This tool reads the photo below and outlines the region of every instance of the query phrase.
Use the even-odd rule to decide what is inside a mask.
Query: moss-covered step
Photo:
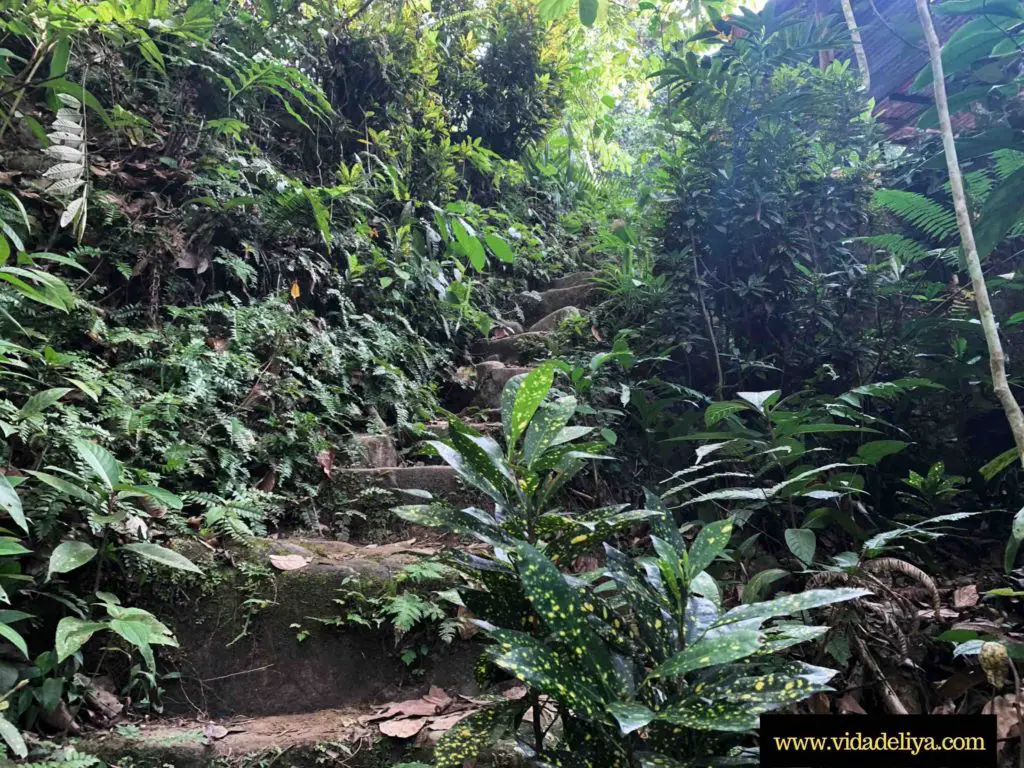
[[[597,286],[587,282],[562,288],[552,288],[536,294],[532,293],[520,294],[519,303],[524,313],[527,323],[531,324],[556,311],[563,308],[573,306],[580,308],[588,306],[597,298]]]
[[[543,331],[532,331],[523,333],[478,341],[471,348],[472,355],[478,359],[496,358],[501,362],[508,364],[527,362],[538,357],[546,357],[546,348],[545,342],[549,334]]]
[[[436,498],[458,506],[467,506],[481,501],[481,494],[465,486],[455,471],[446,465],[429,465],[425,466],[410,466],[367,468],[347,468],[336,471],[337,480],[347,497],[357,503],[360,497],[365,497],[367,489],[380,489],[393,492],[383,501],[382,508],[389,508],[398,504],[415,503],[415,498],[400,491],[415,490],[426,491]],[[365,515],[367,510],[361,510]]]
[[[484,409],[496,409],[500,408],[501,393],[506,383],[512,378],[517,375],[528,373],[532,369],[524,367],[507,366],[503,363],[495,361],[486,361],[476,365],[476,397],[474,401],[475,405]]]
[[[179,643],[174,660],[182,679],[165,694],[169,713],[204,711],[217,716],[239,715],[260,716],[312,711],[330,707],[348,707],[424,692],[431,684],[466,693],[475,691],[473,670],[479,648],[470,641],[441,642],[434,628],[399,639],[390,621],[382,620],[378,596],[396,593],[395,574],[417,557],[415,543],[363,548],[336,541],[297,540],[266,542],[240,560],[235,568],[208,566],[203,596],[193,585],[179,593],[190,601],[175,600],[157,610],[170,621]],[[445,585],[429,582],[421,586],[400,586],[425,595]],[[404,661],[401,654],[411,648],[415,653]]]
[[[159,720],[137,726],[124,726],[108,732],[98,732],[80,740],[76,746],[79,751],[93,755],[118,768],[260,768],[271,765],[277,768],[384,768],[406,762],[430,760],[431,746],[416,746],[414,739],[395,739],[382,735],[377,725],[366,720],[375,711],[349,708],[321,710],[309,713],[206,722],[178,719]],[[510,745],[502,745],[473,763],[479,768],[517,768],[523,764]]]

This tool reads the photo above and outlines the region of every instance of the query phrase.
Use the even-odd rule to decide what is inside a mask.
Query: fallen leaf
[[[310,560],[300,555],[271,555],[270,558],[271,563],[274,567],[284,571],[298,570],[309,564]]]
[[[454,700],[442,689],[433,685],[424,699],[435,704],[435,713],[439,714],[452,704]]]
[[[980,683],[984,682],[986,676],[979,670],[973,670],[969,672],[958,671],[941,683],[936,690],[938,700],[955,700]]]
[[[335,449],[331,448],[320,451],[317,455],[316,459],[318,464],[320,465],[328,479],[331,479],[333,466],[335,457]]]
[[[290,291],[290,294],[293,299],[297,299],[300,297],[301,293],[298,281],[296,279],[292,284]]]
[[[1013,734],[1018,724],[1018,720],[1014,705],[1014,697],[1008,696],[1001,696],[989,701],[982,710],[982,714],[989,715],[995,715],[996,721],[997,740],[1001,742],[1002,747],[1006,746],[1005,740]]]
[[[391,704],[382,716],[385,718],[390,718],[398,716],[413,717],[425,717],[437,714],[436,705],[435,703],[424,698],[420,698]]]
[[[955,589],[953,596],[953,608],[960,609],[971,607],[975,605],[979,602],[979,595],[976,585],[969,585]]]
[[[276,484],[276,471],[272,468],[270,468],[256,485],[256,489],[267,492],[272,492]]]
[[[390,720],[380,723],[379,728],[381,732],[385,735],[397,738],[410,738],[417,735],[423,728],[427,721],[422,719],[401,719],[397,720]]]
[[[603,342],[603,339],[597,327],[592,325],[591,329],[591,333],[594,339],[599,342]]]
[[[515,686],[502,692],[502,696],[510,700],[520,700],[526,697],[528,691],[525,686]]]
[[[825,693],[816,693],[809,698],[808,702],[808,706],[812,714],[819,715],[825,715],[830,714],[830,699]]]
[[[867,714],[860,704],[852,694],[847,694],[839,699],[837,706],[840,714],[852,714],[865,715]]]
[[[204,733],[209,739],[218,740],[225,738],[229,733],[228,729],[220,725],[210,723],[204,727]]]
[[[953,701],[948,700],[933,708],[931,715],[951,715],[956,713],[956,706]]]
[[[431,719],[427,727],[433,731],[446,731],[450,729],[458,722],[472,713],[472,711],[464,711]]]

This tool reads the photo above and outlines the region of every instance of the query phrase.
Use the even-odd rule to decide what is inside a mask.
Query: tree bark
[[[1004,410],[1013,434],[1021,463],[1024,464],[1024,415],[1011,390],[1007,379],[1004,353],[976,245],[958,160],[945,85],[940,43],[933,24],[927,0],[916,0],[917,11],[926,39],[934,82],[933,87],[958,228],[989,353],[994,392]]]
[[[869,66],[859,29],[850,0],[840,0],[847,26],[850,33],[853,49],[862,78],[862,89],[866,92],[870,91],[871,80]]]

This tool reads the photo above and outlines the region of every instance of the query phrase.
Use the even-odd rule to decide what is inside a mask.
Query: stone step
[[[517,375],[527,373],[532,369],[523,367],[507,366],[500,362],[487,361],[480,363],[476,366],[477,390],[475,404],[481,408],[490,409],[500,408],[501,392],[508,380]]]
[[[544,342],[549,334],[545,332],[532,331],[498,338],[494,338],[477,341],[471,348],[471,352],[475,358],[486,360],[496,356],[501,363],[518,363],[525,362],[537,356],[538,350],[543,348]]]
[[[375,487],[398,491],[405,490],[418,490],[427,491],[436,498],[442,498],[454,504],[460,503],[471,504],[478,500],[478,494],[466,488],[455,471],[447,465],[429,465],[425,466],[404,466],[369,468],[347,468],[336,471],[336,476],[341,487],[351,499],[361,491],[370,487]],[[415,501],[412,495],[395,493],[394,504],[411,503]]]
[[[354,435],[357,455],[354,459],[352,466],[362,468],[372,468],[391,467],[399,464],[399,455],[395,441],[388,435],[363,433]]]
[[[478,421],[468,420],[464,422],[471,428],[485,435],[495,435],[501,432],[502,426],[499,421]],[[448,421],[439,421],[437,422],[425,425],[425,428],[435,439],[448,437]]]
[[[444,645],[433,633],[415,641],[430,644],[430,653],[418,660],[415,671],[400,659],[401,647],[390,624],[375,626],[373,598],[388,593],[398,572],[417,557],[437,551],[439,546],[417,547],[415,540],[380,546],[358,546],[328,539],[263,540],[236,557],[252,564],[247,568],[219,568],[212,561],[206,569],[210,592],[194,603],[176,602],[160,609],[175,633],[180,646],[173,655],[181,675],[181,684],[166,693],[167,712],[182,713],[199,709],[216,716],[244,715],[261,716],[306,712],[327,707],[347,707],[388,700],[406,693],[419,694],[433,684],[465,693],[474,692],[473,667],[478,651],[476,644],[463,640]],[[366,618],[368,625],[347,619],[349,612]],[[445,585],[424,584],[424,594]]]
[[[593,271],[582,271],[573,273],[553,280],[550,285],[551,288],[562,288],[571,287],[591,282],[600,276],[600,272],[595,270]]]
[[[532,324],[557,310],[570,306],[583,307],[589,306],[597,297],[597,286],[589,283],[584,283],[561,288],[554,288],[543,291],[535,296],[529,293],[521,294],[518,299],[528,323]]]
[[[567,306],[550,313],[539,320],[529,327],[528,333],[545,333],[557,330],[564,321],[575,318],[580,317],[582,313],[578,307],[574,306]]]
[[[435,743],[456,718],[447,714],[449,707],[438,716],[406,719],[423,721],[420,732],[408,738],[392,738],[383,734],[375,718],[380,710],[369,708],[324,708],[311,713],[244,718],[204,720],[163,718],[135,725],[91,734],[78,741],[76,750],[99,758],[113,766],[120,765],[135,768],[223,768],[230,766],[271,766],[275,768],[309,768],[316,766],[355,768],[375,768],[418,760],[430,760]],[[525,765],[508,742],[491,748],[481,764],[497,768],[514,768]]]

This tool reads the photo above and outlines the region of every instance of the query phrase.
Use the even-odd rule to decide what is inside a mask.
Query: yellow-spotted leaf
[[[549,449],[575,412],[577,404],[576,398],[569,396],[564,396],[552,402],[540,405],[530,422],[523,443],[523,462],[528,469],[532,468],[533,464],[543,453]]]
[[[749,657],[758,651],[764,639],[760,632],[750,629],[745,629],[711,636],[705,635],[702,639],[670,658],[650,673],[650,677],[682,676],[691,671],[733,662]]]
[[[706,569],[727,546],[732,533],[733,526],[731,518],[708,524],[700,532],[696,538],[690,550],[687,565],[687,577],[692,580],[698,574]]]
[[[792,614],[837,603],[856,599],[871,594],[868,590],[853,588],[838,588],[836,589],[814,589],[797,594],[778,597],[768,601],[738,606],[727,612],[716,622],[715,626],[721,626],[732,623],[752,619],[765,619]]]
[[[547,361],[529,373],[522,376],[513,377],[504,387],[501,397],[501,407],[503,427],[509,451],[513,449],[520,436],[525,432],[536,411],[547,395],[553,383],[555,366],[553,361]]]

